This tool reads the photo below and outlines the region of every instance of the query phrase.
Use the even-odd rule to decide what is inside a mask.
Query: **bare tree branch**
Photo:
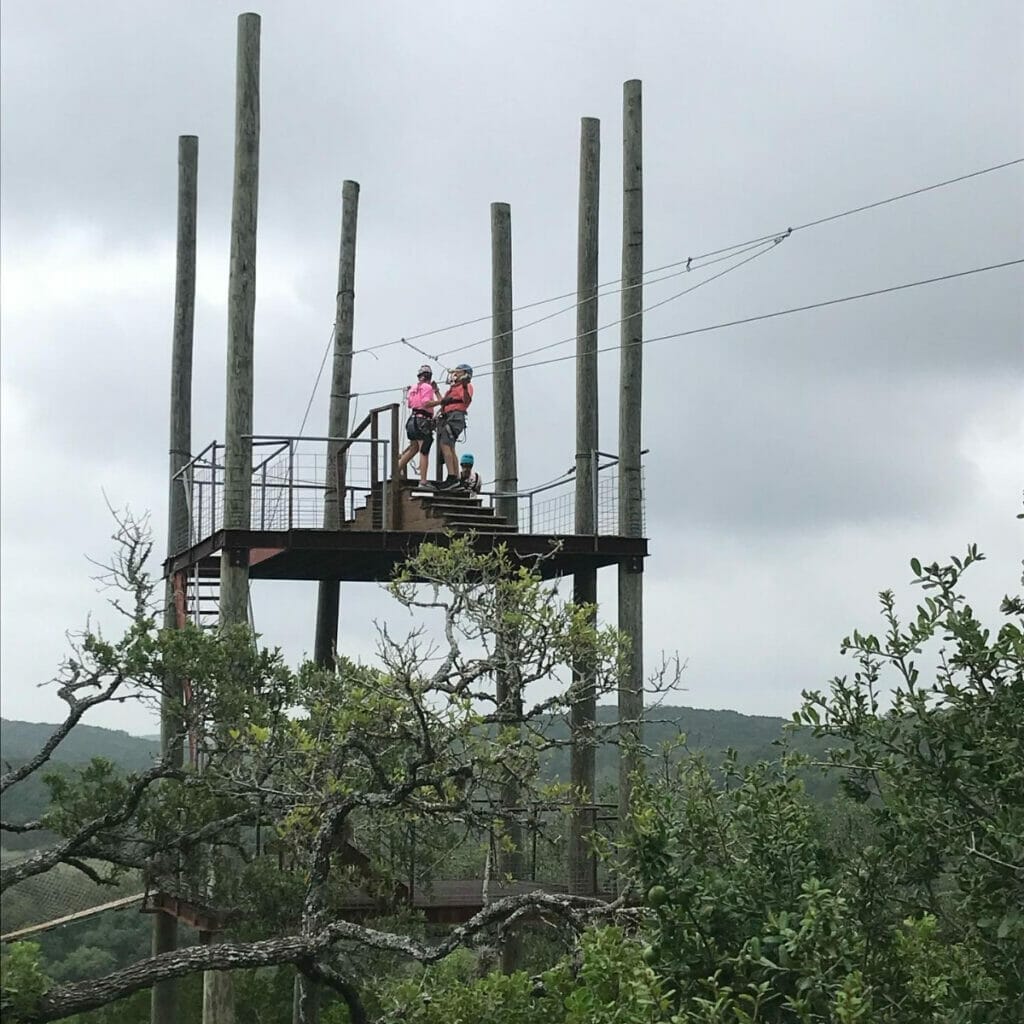
[[[314,961],[302,967],[304,973],[311,978],[324,984],[340,994],[345,1002],[349,1012],[351,1024],[369,1024],[369,1019],[358,990],[355,985],[348,981],[334,968],[323,962]]]
[[[58,694],[70,705],[70,709],[63,723],[58,726],[37,753],[22,765],[5,773],[0,779],[0,794],[34,773],[46,763],[56,749],[78,723],[86,712],[97,705],[111,700],[124,681],[123,676],[117,675],[98,693],[84,699],[77,699],[74,691],[82,686],[100,686],[99,676],[94,676],[82,682],[76,675],[72,682],[66,683],[59,688]]]
[[[85,823],[71,835],[49,848],[8,866],[0,867],[0,892],[6,891],[9,887],[30,877],[44,873],[76,854],[81,853],[91,839],[120,825],[132,817],[148,788],[159,779],[170,778],[182,778],[185,774],[174,766],[172,757],[168,755],[134,780],[123,802],[106,813]]]

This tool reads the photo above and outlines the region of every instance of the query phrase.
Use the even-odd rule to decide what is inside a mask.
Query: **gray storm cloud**
[[[488,203],[510,202],[517,302],[571,290],[574,277],[579,117],[602,119],[601,280],[619,276],[622,80],[644,80],[646,264],[653,267],[1024,155],[1024,17],[1019,4],[873,4],[726,8],[647,3],[636,16],[618,4],[400,5],[271,4],[263,12],[262,123],[255,405],[260,432],[298,429],[333,322],[341,179],[362,183],[357,263],[356,349],[486,313],[490,305]],[[1020,268],[649,346],[645,354],[645,434],[650,538],[648,646],[690,656],[693,702],[786,714],[803,685],[835,667],[836,642],[913,554],[935,557],[976,540],[993,555],[981,591],[991,601],[1017,583],[1022,311]],[[222,434],[227,242],[231,182],[235,6],[218,3],[103,5],[9,1],[0,10],[3,138],[0,171],[3,296],[3,714],[39,718],[54,713],[35,688],[61,657],[63,631],[100,604],[81,553],[101,555],[109,532],[101,493],[152,511],[162,547],[177,135],[200,135],[199,296],[196,327],[195,448]],[[648,338],[1019,257],[1024,228],[1019,166],[794,235],[760,260],[646,315]],[[572,463],[573,363],[522,369],[517,378],[521,480],[529,485],[561,473]],[[316,588],[258,586],[258,628],[293,657],[310,648]],[[403,385],[423,357],[399,347],[356,357],[355,391]],[[360,650],[387,600],[345,587],[342,641]],[[616,447],[617,355],[602,355],[601,445]],[[488,386],[483,379],[468,442],[486,471],[493,439]],[[573,335],[570,313],[516,333],[519,353]],[[429,354],[480,341],[487,322],[423,340]],[[318,390],[307,427],[318,434],[326,421],[326,388]],[[676,280],[647,288],[649,304],[686,285]],[[618,295],[601,300],[601,324],[618,318]],[[471,363],[488,360],[486,344],[466,351]],[[739,630],[735,608],[758,622]]]

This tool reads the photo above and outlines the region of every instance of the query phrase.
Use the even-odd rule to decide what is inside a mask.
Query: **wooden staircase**
[[[482,499],[463,490],[438,491],[431,489],[421,489],[417,481],[401,481],[397,512],[397,529],[412,532],[468,532],[512,534],[517,533],[516,526],[484,504]],[[364,506],[356,510],[355,518],[346,523],[346,528],[359,531],[383,529],[384,508],[381,499],[383,486],[391,486],[387,484],[377,483],[370,491]],[[390,501],[392,492],[387,496]]]

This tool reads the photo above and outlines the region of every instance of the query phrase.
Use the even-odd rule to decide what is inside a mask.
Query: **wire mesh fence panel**
[[[189,515],[188,543],[192,544],[218,530],[223,522],[223,473],[222,446],[212,445],[204,455],[193,460],[182,473],[183,486],[185,486]]]
[[[311,444],[291,442],[286,449],[276,452],[254,470],[252,485],[251,523],[253,529],[274,531],[295,528],[319,528],[323,526],[326,489],[327,455],[325,450],[316,451]]]
[[[575,507],[576,497],[575,481],[570,479],[562,483],[517,495],[518,525],[519,532],[544,535],[571,535],[576,533]],[[591,499],[594,503],[595,533],[614,536],[620,534],[619,515],[619,476],[617,462],[600,467],[597,477],[597,489]]]
[[[618,497],[618,473],[613,468],[598,475],[597,489],[596,527],[598,534],[613,535],[619,533],[618,510],[619,506]]]
[[[250,490],[250,528],[257,531],[282,531],[294,528],[319,529],[324,527],[329,458],[325,441],[298,438],[253,442],[253,467]],[[215,443],[191,462],[180,476],[187,495],[190,519],[187,535],[176,539],[180,549],[193,545],[224,527],[224,447]],[[344,454],[345,489],[342,499],[342,522],[351,520],[376,481],[384,481],[389,475],[389,451],[385,443],[354,445]]]
[[[641,531],[643,536],[647,537],[646,502],[646,477],[645,468],[641,466],[641,517],[642,527]]]
[[[138,871],[128,871],[110,885],[99,885],[71,866],[61,864],[46,873],[29,878],[10,886],[0,898],[0,914],[3,934],[37,926],[74,914],[83,912],[141,892],[143,887]],[[85,863],[98,872],[106,872],[110,866],[98,861],[90,860]],[[27,854],[4,852],[5,862],[24,858]]]
[[[565,492],[551,495],[533,502],[532,516],[528,516],[528,528],[530,533],[551,535],[562,534],[570,534],[574,532],[575,505],[575,488],[570,486]]]

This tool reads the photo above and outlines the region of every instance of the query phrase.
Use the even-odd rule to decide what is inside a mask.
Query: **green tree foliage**
[[[878,838],[866,858],[882,860],[895,875],[902,903],[916,914],[932,915],[940,940],[974,951],[1019,1017],[1024,1019],[1024,619],[1022,599],[1006,597],[1000,610],[1007,620],[995,631],[982,624],[960,590],[962,573],[982,557],[973,545],[962,559],[954,557],[948,565],[911,563],[915,582],[923,592],[923,600],[907,620],[900,618],[891,591],[880,594],[885,631],[882,637],[856,632],[842,643],[859,665],[853,677],[834,679],[829,694],[809,693],[801,716],[821,736],[842,738],[847,745],[832,754],[832,763],[843,771],[848,792],[866,805]],[[918,664],[923,648],[935,648],[936,669],[923,677]],[[895,676],[890,709],[882,710],[883,688]]]
[[[66,668],[60,690],[70,714],[39,754],[3,776],[4,790],[41,769],[89,706],[80,693],[106,693],[109,699],[161,693],[165,678],[189,680],[190,700],[176,709],[198,761],[181,766],[168,755],[142,771],[121,774],[106,758],[46,777],[52,802],[40,820],[23,825],[3,823],[9,832],[51,831],[59,840],[23,859],[2,864],[0,888],[6,890],[65,865],[109,885],[127,870],[139,870],[148,889],[162,890],[213,912],[229,912],[230,941],[186,954],[169,952],[145,968],[149,980],[208,966],[238,968],[291,964],[340,993],[356,1014],[366,955],[434,962],[538,902],[569,919],[593,901],[541,893],[494,899],[468,929],[433,946],[407,928],[385,932],[348,921],[342,909],[355,893],[381,911],[401,904],[406,857],[374,840],[416,833],[420,844],[443,854],[447,865],[494,833],[499,850],[509,839],[511,813],[499,809],[511,790],[516,804],[551,798],[538,773],[553,717],[567,713],[569,666],[585,657],[594,668],[599,693],[615,688],[623,655],[616,631],[593,626],[588,609],[563,603],[555,589],[503,548],[478,554],[468,538],[452,538],[448,546],[423,545],[388,587],[399,607],[410,611],[412,632],[397,636],[380,629],[377,665],[358,665],[341,656],[329,670],[308,664],[292,671],[277,652],[259,647],[244,627],[207,635],[196,629],[157,630],[139,554],[146,546],[129,536],[124,574],[132,600],[127,631],[116,641],[87,633]],[[81,951],[26,1019],[48,1020],[87,1011],[135,990],[139,970],[69,981],[89,966],[99,972],[101,957]],[[433,618],[444,639],[436,644],[424,638],[422,619]],[[507,697],[496,697],[497,677],[503,677]]]
[[[615,927],[590,929],[581,938],[578,964],[564,962],[531,980],[523,971],[512,975],[492,974],[472,985],[443,968],[428,972],[424,977],[392,986],[384,1000],[385,1020],[404,1021],[414,1024],[577,1024],[653,1024],[668,1020],[672,1002],[669,988],[644,961],[641,946]]]
[[[672,1024],[994,1024],[1023,1019],[1024,944],[1020,928],[1024,874],[1024,653],[1019,599],[1005,599],[1001,611],[1010,619],[996,630],[985,629],[960,592],[961,573],[981,556],[974,549],[948,566],[911,564],[925,598],[908,625],[898,618],[892,593],[881,594],[884,636],[855,633],[843,646],[858,662],[854,676],[834,679],[828,693],[808,693],[798,718],[832,746],[821,769],[841,779],[843,795],[829,807],[809,801],[801,778],[808,758],[789,752],[749,767],[728,755],[719,774],[702,756],[672,762],[638,783],[629,839],[618,852],[620,877],[630,881],[641,905],[634,929],[587,933],[574,958],[537,978],[487,979],[469,985],[430,975],[392,988],[393,1020],[440,1021],[499,1020],[498,1000],[507,1000],[519,1022],[557,1024],[583,1019]],[[929,677],[917,664],[926,648],[937,663]],[[574,1016],[582,1004],[590,1017]]]
[[[34,1007],[48,990],[51,983],[40,965],[39,944],[30,942],[11,943],[3,952],[0,962],[0,974],[2,978],[2,1005],[4,1010],[16,1016]]]
[[[425,551],[392,588],[397,599],[417,615],[439,613],[447,640],[434,652],[414,637],[381,636],[381,665],[375,669],[340,661],[335,672],[286,670],[275,653],[258,651],[243,632],[211,641],[185,632],[160,641],[162,664],[198,680],[209,769],[201,786],[186,773],[143,793],[134,816],[95,836],[130,859],[147,855],[146,836],[177,821],[182,850],[207,869],[228,856],[222,844],[248,840],[254,806],[275,846],[273,858],[255,858],[217,891],[248,911],[235,938],[297,934],[334,979],[359,986],[368,1019],[419,1024],[869,1024],[998,1024],[1024,1018],[1024,637],[1020,599],[1003,601],[1004,624],[986,629],[962,595],[962,572],[981,557],[975,550],[945,566],[911,564],[923,602],[905,622],[890,592],[881,594],[882,635],[855,633],[842,645],[857,667],[823,692],[807,693],[797,722],[821,744],[748,764],[731,751],[722,760],[667,752],[638,783],[626,839],[604,851],[625,895],[605,912],[550,898],[497,909],[569,940],[570,954],[541,964],[536,974],[478,976],[485,963],[487,921],[433,947],[421,924],[396,919],[373,931],[341,921],[339,901],[360,879],[330,860],[339,843],[357,839],[372,853],[383,904],[409,852],[395,838],[414,825],[442,852],[465,848],[465,823],[492,829],[495,799],[512,777],[528,795],[551,736],[541,723],[561,708],[543,701],[511,721],[486,683],[499,664],[525,686],[553,677],[584,643],[599,659],[604,686],[615,681],[619,655],[615,635],[596,635],[532,575],[456,548]],[[83,941],[74,962],[50,970],[31,946],[12,947],[4,999],[32,1020],[33,1008],[76,991],[56,978],[104,968],[101,943]],[[56,803],[45,824],[65,835],[99,812],[110,787],[120,802],[133,798],[132,778],[118,782],[101,765],[51,784]],[[275,1004],[285,1013],[294,960],[280,966],[237,973],[253,1020]],[[838,799],[826,804],[809,799],[805,780],[812,767],[841,783]],[[348,1024],[354,1004],[337,999],[324,1005],[323,1024]],[[81,1024],[104,1024],[112,1007],[81,1015]],[[278,858],[290,858],[295,871],[277,871]]]

